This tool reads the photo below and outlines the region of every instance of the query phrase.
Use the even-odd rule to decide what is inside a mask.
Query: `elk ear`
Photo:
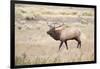
[[[51,28],[54,29],[55,29],[55,27]]]

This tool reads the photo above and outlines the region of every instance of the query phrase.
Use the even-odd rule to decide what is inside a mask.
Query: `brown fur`
[[[81,35],[80,30],[79,30],[75,28],[58,28],[58,29],[54,27],[52,28],[48,31],[47,30],[47,34],[51,36],[52,38],[56,40],[60,40],[61,42],[59,47],[59,51],[64,41],[65,44],[67,49],[68,49],[67,40],[73,40],[73,39],[77,41],[78,42],[77,49],[80,45],[81,48],[81,44],[80,35]]]

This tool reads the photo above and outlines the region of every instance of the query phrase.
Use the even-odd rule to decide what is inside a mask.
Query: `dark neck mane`
[[[59,31],[56,31],[50,35],[52,37],[56,40],[60,40],[60,35]]]

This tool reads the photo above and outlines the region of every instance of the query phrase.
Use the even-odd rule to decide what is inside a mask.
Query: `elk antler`
[[[57,22],[50,22],[52,23],[48,22],[47,21],[47,25],[51,28],[56,28],[61,27],[65,24],[63,23],[59,25]]]
[[[54,28],[55,26],[52,22],[52,24],[49,22],[47,22],[47,24],[50,28]]]
[[[62,24],[55,27],[56,28],[64,26],[64,23],[62,23]]]

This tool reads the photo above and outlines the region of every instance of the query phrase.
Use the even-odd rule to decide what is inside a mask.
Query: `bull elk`
[[[61,42],[59,46],[59,51],[61,47],[64,42],[66,46],[66,49],[68,49],[67,41],[70,40],[76,40],[78,42],[77,47],[77,48],[81,48],[81,42],[80,37],[81,33],[79,29],[68,27],[70,28],[64,28],[63,25],[65,24],[58,25],[60,26],[55,26],[55,23],[52,24],[54,25],[51,25],[47,23],[50,28],[47,32],[47,34],[51,36],[53,39],[61,41]]]

